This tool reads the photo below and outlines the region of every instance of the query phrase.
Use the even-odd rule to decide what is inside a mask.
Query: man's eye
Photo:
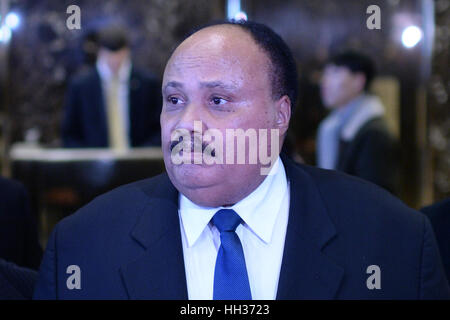
[[[174,104],[174,105],[178,104],[179,100],[178,98],[174,97],[169,97],[168,99],[170,103]]]
[[[225,99],[217,97],[213,97],[211,100],[214,105],[222,105],[226,103],[227,101]]]

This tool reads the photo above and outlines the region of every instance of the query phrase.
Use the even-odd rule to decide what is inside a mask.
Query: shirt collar
[[[96,66],[98,72],[102,81],[110,81],[113,77],[113,75],[108,67],[105,62],[100,59],[97,59]],[[132,63],[130,59],[126,59],[122,64],[118,72],[118,78],[121,82],[125,82],[129,79],[132,67]]]
[[[284,166],[279,156],[271,170],[262,183],[250,194],[247,197],[230,207],[225,207],[211,208],[199,206],[191,201],[180,193],[179,200],[179,206],[182,223],[189,247],[195,244],[195,243],[216,212],[221,209],[233,209],[241,218],[251,231],[255,233],[260,239],[266,243],[270,243],[277,216],[287,189],[287,180]]]

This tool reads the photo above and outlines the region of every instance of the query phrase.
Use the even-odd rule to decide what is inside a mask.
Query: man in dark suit
[[[422,208],[421,210],[429,219],[433,227],[436,237],[443,263],[447,278],[450,282],[450,198],[447,198],[432,205]]]
[[[42,250],[39,243],[36,221],[30,210],[29,199],[26,191],[23,185],[18,182],[0,177],[0,257],[6,260],[22,266],[38,270],[42,256]]]
[[[385,191],[365,181],[335,172],[296,164],[279,153],[289,125],[291,110],[297,96],[297,78],[295,62],[289,49],[282,39],[268,27],[256,23],[240,21],[219,23],[202,28],[191,35],[178,46],[166,66],[163,83],[164,106],[161,114],[162,146],[167,173],[121,187],[96,199],[78,212],[59,223],[52,232],[42,265],[35,295],[39,299],[344,299],[435,299],[450,298],[450,294],[431,226],[425,216],[409,208]],[[244,163],[237,161],[240,152],[245,152]],[[259,161],[250,161],[257,152]],[[234,128],[236,136],[227,137]],[[258,141],[252,140],[254,135],[260,134]],[[267,140],[268,128],[273,136]],[[270,155],[269,160],[260,154]]]
[[[160,133],[159,116],[161,109],[160,83],[155,77],[133,66],[130,59],[130,51],[128,41],[124,30],[114,27],[109,27],[99,32],[99,49],[96,67],[77,77],[70,84],[67,95],[62,126],[62,137],[64,147],[75,148],[101,148],[110,147],[116,149],[125,149],[129,147],[160,145]]]
[[[38,278],[38,273],[35,271],[27,268],[23,268],[16,265],[10,262],[0,259],[0,300],[31,300],[33,293],[35,284]]]
[[[368,92],[372,80],[375,74],[374,64],[370,58],[358,52],[349,51],[337,55],[328,62],[324,70],[321,85],[321,94],[324,105],[334,111],[319,125],[317,144],[317,162],[319,167],[327,169],[335,169],[370,181],[394,193],[397,191],[399,156],[397,141],[390,132],[383,117],[384,109],[379,99]]]

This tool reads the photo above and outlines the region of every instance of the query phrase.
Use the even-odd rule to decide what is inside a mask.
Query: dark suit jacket
[[[109,147],[109,142],[105,102],[100,77],[95,67],[88,72],[77,77],[70,84],[68,90],[62,125],[62,137],[64,147],[72,148]],[[131,146],[135,147],[139,146],[160,145],[160,125],[159,121],[162,100],[160,83],[153,77],[133,67],[130,74],[129,91],[129,112],[130,128],[129,137]]]
[[[421,209],[422,212],[427,215],[430,220],[434,230],[441,255],[443,262],[444,267],[446,271],[447,278],[450,282],[450,197],[444,200],[429,206]]]
[[[372,182],[386,189],[395,194],[398,192],[399,153],[397,142],[389,132],[383,119],[378,117],[369,121],[360,128],[358,132],[352,140],[348,142],[340,140],[339,153],[336,169]]]
[[[28,195],[23,185],[18,182],[0,177],[0,257],[6,260],[22,266],[38,270],[42,256],[42,250],[39,243],[37,227],[35,218],[30,211]]]
[[[38,272],[25,268],[19,267],[12,263],[6,261],[0,258],[0,300],[28,300],[32,298],[33,293],[35,284],[38,278]]]
[[[296,164],[283,157],[290,185],[290,211],[277,295],[277,299],[417,299],[450,298],[450,292],[446,281],[434,236],[429,222],[424,215],[409,208],[385,191],[367,182],[339,173]],[[78,212],[59,223],[53,231],[47,247],[34,297],[41,299],[188,299],[178,211],[178,193],[165,173],[153,178],[123,186],[99,197]],[[378,265],[381,270],[381,289],[369,290],[366,283],[369,276],[366,272],[369,265]],[[77,265],[80,269],[81,289],[67,289],[66,282],[69,276],[66,272],[69,265]]]

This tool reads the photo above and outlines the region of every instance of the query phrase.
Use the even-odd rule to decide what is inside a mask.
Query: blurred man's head
[[[252,192],[266,178],[261,173],[261,163],[229,164],[173,164],[172,157],[173,142],[171,138],[173,132],[183,130],[201,137],[207,130],[216,129],[224,138],[228,129],[256,130],[263,129],[276,129],[279,133],[278,145],[280,146],[288,128],[292,108],[295,104],[297,93],[297,77],[295,64],[290,51],[282,39],[266,26],[249,22],[223,23],[204,27],[190,36],[177,47],[166,66],[163,82],[163,109],[161,114],[162,142],[165,163],[168,174],[175,187],[192,201],[201,205],[213,207],[234,204]],[[224,158],[227,158],[225,137],[223,142]],[[194,121],[201,123],[200,128],[194,126]],[[266,148],[271,150],[271,140]],[[279,149],[273,151],[278,157]],[[246,152],[250,147],[246,143]]]
[[[328,108],[339,108],[344,106],[363,92],[368,90],[375,74],[375,69],[373,61],[368,57],[360,53],[349,51],[334,56],[327,64],[324,69],[321,84],[321,94],[324,105]]]
[[[98,59],[104,63],[108,68],[112,74],[117,74],[122,66],[130,57],[130,53],[129,44],[126,32],[123,28],[114,26],[110,26],[100,30],[98,37],[99,50],[98,53]]]

